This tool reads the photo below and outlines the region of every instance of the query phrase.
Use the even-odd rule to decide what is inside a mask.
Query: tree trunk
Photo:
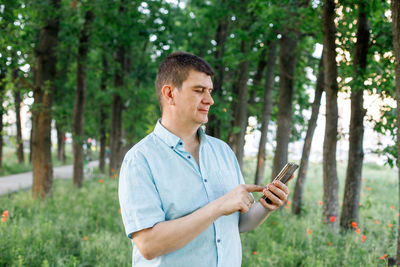
[[[354,52],[354,74],[355,80],[358,80],[352,88],[351,97],[351,111],[350,130],[348,162],[341,218],[340,223],[341,227],[347,229],[351,228],[351,223],[354,221],[358,222],[358,210],[359,206],[362,176],[362,169],[364,153],[363,150],[363,141],[364,131],[363,122],[366,111],[363,107],[363,85],[360,81],[365,79],[357,79],[357,77],[363,78],[367,63],[367,57],[369,42],[369,36],[370,24],[367,15],[365,3],[360,2],[357,23],[357,41]]]
[[[292,108],[293,84],[294,74],[296,66],[296,51],[298,40],[292,32],[282,34],[282,37],[280,41],[280,59],[279,68],[280,78],[279,97],[277,121],[278,122],[276,138],[277,142],[273,163],[272,178],[273,180],[283,167],[288,162],[288,147],[290,139],[292,116]]]
[[[84,154],[83,148],[84,138],[84,117],[86,97],[86,75],[87,59],[89,40],[88,30],[93,19],[93,14],[90,10],[85,12],[85,21],[80,33],[77,63],[77,85],[75,97],[73,129],[73,151],[74,155],[73,182],[75,186],[79,188],[82,187],[82,183],[84,178],[83,168]]]
[[[116,57],[116,61],[120,67],[115,71],[114,78],[114,85],[117,90],[113,93],[112,100],[111,121],[110,144],[110,165],[109,172],[110,176],[115,174],[115,173],[119,168],[120,164],[121,144],[122,114],[123,107],[121,95],[120,97],[118,90],[122,90],[124,83],[125,59],[125,47],[121,47],[117,50]]]
[[[263,77],[264,71],[267,64],[266,57],[266,49],[268,48],[263,48],[260,54],[260,60],[258,61],[256,74],[254,76],[253,81],[253,85],[251,86],[249,91],[250,97],[249,96],[248,106],[253,106],[256,102],[257,92],[260,90],[262,77]],[[249,117],[249,113],[247,113],[247,120]]]
[[[233,145],[232,148],[236,155],[240,168],[242,168],[243,160],[245,137],[246,130],[247,126],[247,109],[248,87],[247,83],[248,79],[249,63],[248,59],[243,59],[238,66],[238,72],[239,72],[237,84],[238,94],[238,101],[236,105],[235,112],[235,116],[233,124],[233,129],[237,129],[237,133],[233,132],[231,143]],[[241,46],[240,51],[242,55],[245,55],[249,50],[247,41],[241,40]]]
[[[99,169],[101,173],[105,173],[105,167],[106,147],[106,126],[105,124],[107,117],[105,110],[105,106],[103,98],[100,107],[100,146],[99,165]],[[102,72],[100,89],[103,94],[106,91],[107,77],[108,66],[106,57],[103,54],[102,60],[103,72]]]
[[[32,164],[32,149],[33,145],[32,147],[33,137],[33,119],[31,116],[31,128],[30,133],[29,146],[30,150],[29,157],[29,163]]]
[[[0,69],[0,170],[2,170],[3,156],[3,117],[4,111],[3,104],[5,89],[5,82],[2,80],[4,80],[6,76],[5,73],[5,69]]]
[[[336,56],[335,45],[335,35],[336,29],[334,21],[335,13],[335,5],[334,0],[325,0],[323,8],[323,13],[322,22],[323,22],[324,68],[325,75],[324,80],[326,96],[326,122],[323,149],[323,181],[324,185],[323,204],[323,223],[330,223],[335,226],[337,225],[336,219],[338,215],[338,181],[336,165],[336,155],[338,115],[337,96],[338,92]]]
[[[58,160],[63,162],[64,163],[66,162],[65,149],[65,131],[64,133],[60,125],[60,122],[56,121],[57,140],[57,158]]]
[[[292,213],[299,215],[301,212],[303,189],[306,177],[308,166],[309,158],[314,132],[317,125],[317,121],[319,113],[321,98],[323,92],[324,82],[323,56],[321,56],[319,67],[318,77],[317,77],[314,101],[312,105],[312,112],[311,117],[308,123],[308,127],[303,147],[302,155],[297,179],[294,192],[293,197]]]
[[[397,113],[397,155],[400,155],[400,141],[399,143],[400,137],[400,98],[400,1],[398,0],[391,0],[392,21],[393,43],[394,48],[395,60],[396,91]],[[398,226],[397,250],[396,265],[400,267],[400,217],[399,218]],[[400,185],[400,161],[397,160],[398,167],[398,171],[399,183]],[[400,186],[399,189],[398,202],[400,208]]]
[[[214,54],[214,67],[215,73],[213,81],[214,89],[214,99],[216,103],[218,103],[221,108],[222,106],[223,95],[222,88],[224,77],[225,67],[223,61],[225,49],[225,43],[227,38],[228,32],[228,27],[229,17],[227,16],[220,20],[217,27],[216,40],[217,44],[216,46],[216,50]],[[206,130],[208,134],[217,138],[221,138],[221,122],[219,118],[215,114],[214,109],[211,109],[210,117]]]
[[[14,92],[14,100],[16,116],[16,121],[17,133],[16,138],[17,144],[17,155],[18,163],[23,163],[24,161],[23,143],[22,136],[21,117],[20,113],[21,107],[21,96],[20,91],[17,87]]]
[[[52,97],[54,89],[54,82],[56,71],[56,49],[58,41],[59,23],[59,19],[58,15],[54,15],[54,17],[48,19],[41,30],[37,50],[37,56],[36,75],[34,90],[34,106],[32,110],[33,125],[32,142],[33,183],[32,192],[33,198],[43,198],[47,195],[52,195],[53,169],[51,155],[51,119]],[[58,14],[60,5],[60,0],[52,0],[52,6],[53,10],[52,14]]]
[[[257,158],[257,164],[255,178],[255,184],[263,185],[265,163],[265,158],[266,154],[265,147],[267,141],[268,127],[271,116],[272,110],[272,91],[274,87],[274,75],[276,62],[277,52],[277,41],[273,40],[275,41],[271,41],[268,47],[268,54],[266,75],[264,88],[264,92],[263,107],[261,117],[261,133]]]

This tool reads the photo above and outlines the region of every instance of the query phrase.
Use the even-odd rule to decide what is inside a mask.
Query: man
[[[121,169],[119,184],[119,195],[122,217],[126,232],[133,245],[132,266],[240,266],[242,253],[239,232],[251,230],[265,220],[272,210],[276,210],[287,200],[288,188],[282,183],[278,181],[265,187],[254,185],[245,185],[235,156],[231,149],[222,141],[205,134],[200,126],[208,122],[208,111],[214,102],[211,95],[213,88],[211,77],[213,73],[212,68],[202,59],[186,52],[177,52],[170,55],[161,63],[156,80],[156,88],[162,115],[153,132],[138,143],[126,154]],[[263,192],[273,203],[269,204],[262,198],[255,204],[251,192]]]

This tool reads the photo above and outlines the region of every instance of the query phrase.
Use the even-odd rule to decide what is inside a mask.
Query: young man
[[[245,184],[235,156],[226,143],[205,134],[200,126],[208,122],[208,112],[213,103],[212,93],[213,87],[211,78],[213,72],[210,66],[202,59],[186,52],[177,52],[170,55],[161,63],[156,80],[156,88],[162,115],[153,132],[138,143],[126,154],[121,169],[119,184],[119,195],[122,217],[126,232],[133,245],[132,265],[136,267],[143,266],[230,266],[240,266],[242,253],[239,233],[253,229],[264,221],[272,210],[276,210],[287,200],[288,188],[282,183],[278,181],[265,187]],[[251,192],[263,192],[273,203],[269,204],[262,198],[255,203]]]

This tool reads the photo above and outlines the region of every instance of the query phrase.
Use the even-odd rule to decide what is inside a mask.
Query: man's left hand
[[[279,208],[280,207],[287,201],[289,193],[289,189],[288,188],[285,184],[278,180],[274,180],[271,184],[268,184],[266,189],[263,190],[263,194],[268,198],[270,199],[272,203],[268,204],[264,198],[260,198],[259,202],[267,209],[271,211],[273,211]]]

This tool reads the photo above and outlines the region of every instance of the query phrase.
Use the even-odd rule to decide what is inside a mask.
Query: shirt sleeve
[[[126,155],[121,167],[120,174],[118,192],[122,218],[126,233],[129,238],[132,238],[132,233],[148,228],[152,227],[157,223],[165,220],[165,214],[163,210],[161,201],[148,164],[144,156],[136,151],[131,151]]]

